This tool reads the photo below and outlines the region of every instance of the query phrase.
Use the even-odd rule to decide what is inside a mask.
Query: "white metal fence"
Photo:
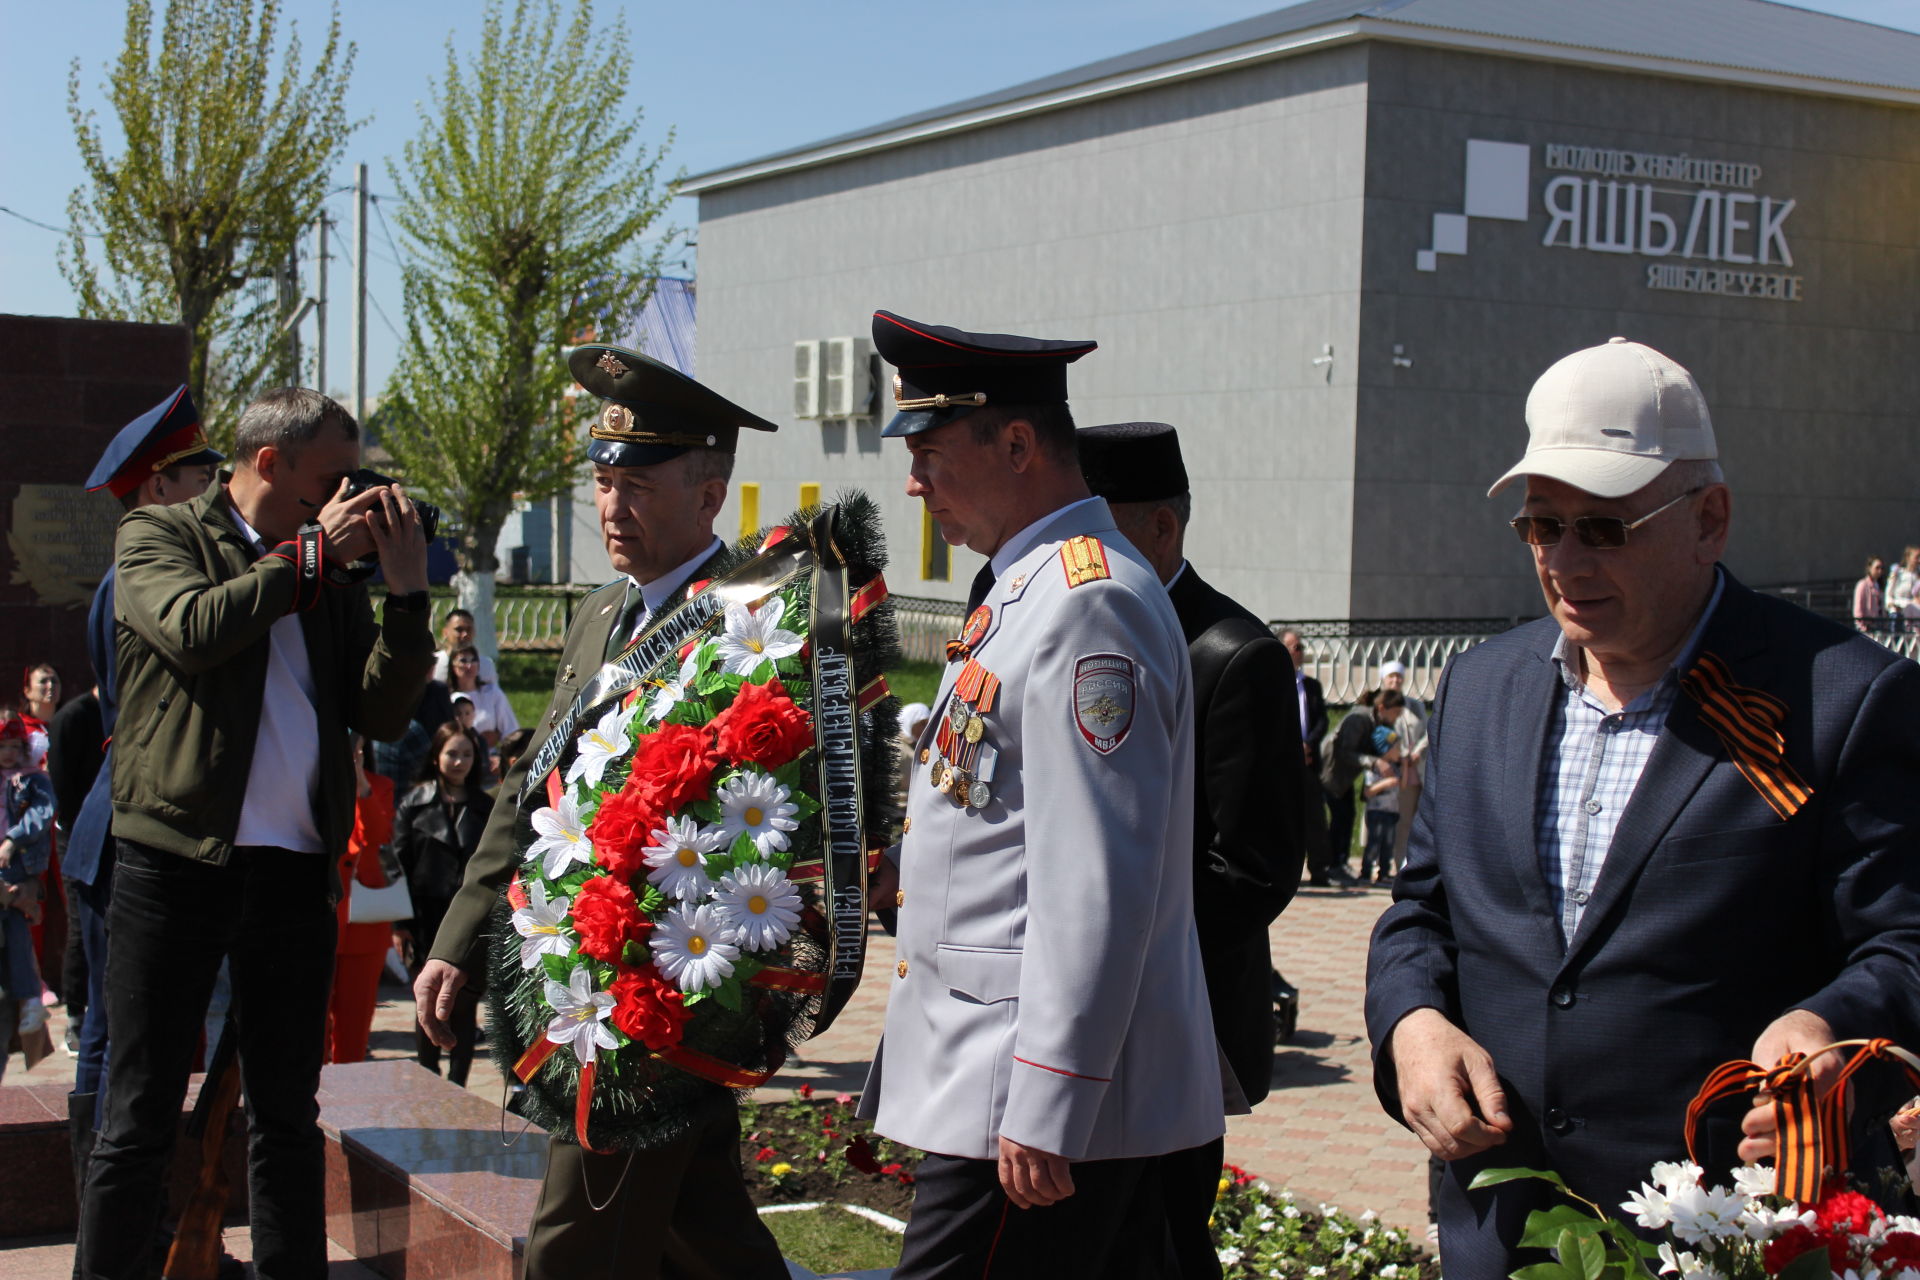
[[[1321,683],[1327,703],[1350,706],[1364,692],[1381,686],[1380,667],[1388,661],[1400,660],[1408,669],[1404,693],[1429,701],[1435,695],[1444,666],[1453,656],[1499,633],[1493,628],[1434,634],[1397,634],[1345,636],[1307,634],[1307,624],[1276,624],[1276,630],[1300,629],[1305,653],[1304,672]]]

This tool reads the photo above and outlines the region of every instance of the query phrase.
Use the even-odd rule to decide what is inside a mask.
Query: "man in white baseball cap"
[[[1685,1103],[1716,1065],[1741,1058],[1769,1065],[1849,1036],[1912,1036],[1920,1027],[1920,789],[1910,784],[1920,766],[1920,669],[1860,635],[1741,585],[1720,564],[1732,508],[1704,398],[1688,371],[1652,348],[1617,338],[1563,358],[1539,377],[1527,402],[1528,449],[1492,488],[1523,478],[1526,492],[1512,527],[1529,549],[1550,616],[1470,649],[1450,663],[1430,721],[1424,795],[1392,906],[1378,921],[1370,953],[1367,1012],[1380,1100],[1448,1164],[1435,1205],[1449,1280],[1496,1280],[1537,1259],[1517,1247],[1529,1212],[1556,1203],[1553,1188],[1532,1179],[1472,1190],[1475,1174],[1493,1165],[1555,1170],[1580,1197],[1617,1205],[1661,1162],[1685,1158]],[[1774,1154],[1772,1108],[1708,1118],[1697,1150],[1710,1182],[1727,1183],[1729,1165]]]

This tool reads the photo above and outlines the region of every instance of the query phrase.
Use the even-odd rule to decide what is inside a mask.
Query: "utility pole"
[[[364,423],[367,412],[366,368],[367,356],[368,167],[363,162],[355,167],[355,226],[353,325],[354,366],[353,387],[354,412],[355,420]]]
[[[316,359],[315,388],[327,395],[327,304],[328,216],[324,208],[319,213],[316,228],[317,242],[316,265]]]

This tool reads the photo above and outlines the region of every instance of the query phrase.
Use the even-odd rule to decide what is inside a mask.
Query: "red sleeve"
[[[357,859],[356,880],[367,887],[383,887],[387,881],[377,852],[391,840],[394,806],[394,787],[391,780],[379,774],[368,774],[370,793],[356,800],[355,823],[348,845],[348,852]]]

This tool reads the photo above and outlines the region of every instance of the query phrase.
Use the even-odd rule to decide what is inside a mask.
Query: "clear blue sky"
[[[626,15],[633,53],[632,100],[645,104],[651,141],[677,131],[669,163],[697,173],[1283,7],[1286,0],[986,0],[941,5],[865,0],[720,0],[674,4],[601,2],[599,16]],[[118,52],[125,10],[114,0],[0,0],[0,205],[47,224],[65,224],[67,199],[81,177],[66,108],[68,69],[78,58],[84,102],[98,108],[107,67]],[[353,138],[339,179],[350,182],[352,162],[368,162],[375,192],[390,190],[383,165],[413,135],[426,80],[440,73],[448,34],[465,43],[477,28],[478,0],[340,0],[343,33],[359,47],[349,94],[350,113],[372,118]],[[75,302],[54,261],[61,236],[0,214],[0,312],[71,315]],[[1920,31],[1920,0],[1805,0],[1804,7]],[[394,253],[376,217],[370,231],[371,295],[395,326],[402,320]],[[393,362],[397,341],[378,313],[370,314],[370,389],[376,394]],[[346,386],[347,311],[339,305],[330,324],[330,385]],[[316,44],[329,8],[316,0],[286,0],[289,14]],[[673,213],[676,224],[691,230],[697,213],[693,200],[681,200]],[[344,296],[347,263],[331,267],[336,298]],[[343,222],[351,220],[349,197],[337,195],[330,206]]]

